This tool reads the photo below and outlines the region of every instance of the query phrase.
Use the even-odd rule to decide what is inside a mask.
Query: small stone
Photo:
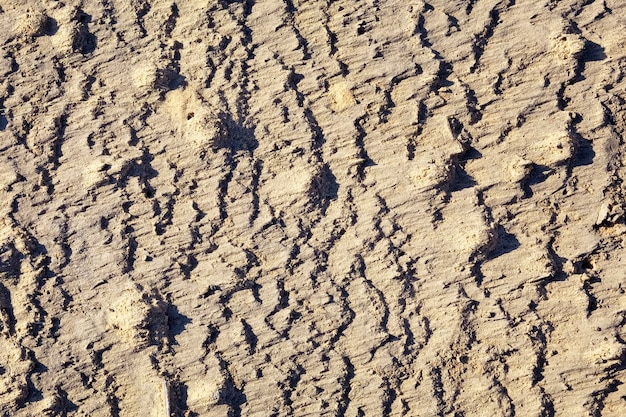
[[[45,34],[49,18],[43,11],[39,10],[27,10],[24,14],[22,19],[19,23],[19,30],[23,35],[31,37],[35,37],[40,36]]]

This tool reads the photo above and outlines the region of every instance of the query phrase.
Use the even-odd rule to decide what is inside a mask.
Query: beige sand
[[[626,117],[626,4],[621,0],[465,0],[307,1],[6,0],[0,3],[0,417],[9,416],[481,416],[626,416],[626,288],[624,160]]]

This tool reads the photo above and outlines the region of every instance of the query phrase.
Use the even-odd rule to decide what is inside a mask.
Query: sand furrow
[[[0,209],[0,415],[5,416],[321,416],[621,416],[626,408],[623,253],[625,93],[624,25],[626,9],[618,0],[529,2],[508,0],[350,1],[253,0],[201,2],[126,0],[48,2],[8,1],[0,7]]]

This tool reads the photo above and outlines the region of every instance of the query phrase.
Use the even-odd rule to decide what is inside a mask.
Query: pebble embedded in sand
[[[533,158],[533,162],[544,166],[553,167],[561,165],[570,159],[573,154],[573,142],[571,137],[566,134],[555,133],[544,138],[538,143],[534,151],[537,155]]]
[[[277,172],[275,176],[268,183],[277,185],[272,188],[272,193],[277,198],[281,198],[285,204],[290,205],[307,200],[301,197],[309,194],[313,181],[314,175],[311,169],[300,169],[296,170],[292,169],[288,169]]]
[[[605,364],[609,365],[619,363],[624,356],[626,352],[622,345],[615,343],[612,344],[603,344],[590,351],[586,352],[587,357],[590,362],[594,364]]]
[[[344,81],[336,83],[330,86],[328,92],[330,97],[332,101],[331,108],[336,111],[341,111],[351,107],[356,104],[356,100],[352,91],[353,86],[351,83]]]
[[[608,224],[614,224],[618,222],[624,218],[624,208],[622,204],[617,204],[611,201],[604,201],[601,205],[599,209],[597,218],[595,224],[597,226]]]
[[[18,174],[17,167],[13,164],[6,161],[0,161],[0,190],[8,190],[11,186],[13,184],[19,181],[20,176]]]
[[[21,19],[18,24],[18,29],[20,33],[26,36],[35,37],[45,34],[47,24],[49,19],[47,15],[41,10],[31,10],[26,11],[23,15]]]
[[[532,162],[523,158],[518,156],[514,156],[508,167],[511,181],[516,183],[522,181],[528,176],[532,169]]]
[[[108,309],[109,315],[109,323],[117,332],[121,338],[130,343],[139,342],[143,342],[147,337],[147,332],[145,329],[147,318],[149,311],[149,305],[142,300],[141,296],[137,291],[128,290],[121,294],[116,301],[112,303]]]
[[[612,208],[610,203],[606,201],[602,203],[600,207],[595,225],[600,225],[608,219],[611,209]]]
[[[336,184],[334,184],[332,174],[326,166],[311,165],[307,166],[303,166],[297,169],[289,168],[275,173],[273,178],[267,180],[267,188],[271,189],[270,194],[272,201],[276,204],[283,204],[293,209],[302,209],[307,206],[307,211],[327,205],[329,201],[335,198]]]
[[[111,167],[107,160],[103,158],[98,158],[87,165],[83,174],[83,184],[87,189],[101,185],[107,182],[108,176],[107,172]]]
[[[228,137],[227,129],[219,116],[205,107],[199,107],[189,111],[184,117],[186,120],[184,128],[185,130],[185,135],[190,142],[200,148],[211,148],[215,150],[219,148],[226,147],[226,141]]]
[[[144,62],[137,66],[133,72],[131,76],[135,86],[141,90],[154,88],[156,86],[157,78],[157,66],[149,62]]]
[[[453,166],[450,160],[442,157],[434,157],[431,155],[426,155],[414,161],[414,167],[411,175],[413,182],[418,189],[434,189],[447,183],[452,179],[454,172]]]
[[[234,394],[232,388],[225,382],[223,377],[219,373],[212,378],[208,377],[202,379],[191,381],[187,384],[187,404],[194,409],[202,413],[207,413],[216,405],[230,402]]]
[[[586,44],[585,40],[580,35],[574,34],[562,34],[552,39],[554,52],[561,60],[575,59],[579,58],[584,51]]]
[[[495,247],[497,243],[498,235],[493,226],[488,226],[481,217],[480,220],[474,224],[470,224],[470,227],[462,228],[461,235],[465,243],[465,247],[470,249],[471,253],[475,258],[475,260],[480,260],[486,258]]]

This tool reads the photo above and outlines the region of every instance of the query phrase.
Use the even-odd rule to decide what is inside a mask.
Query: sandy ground
[[[621,0],[323,0],[158,1],[154,0],[0,1],[0,416],[366,416],[626,416],[626,258],[625,251],[626,3]]]

